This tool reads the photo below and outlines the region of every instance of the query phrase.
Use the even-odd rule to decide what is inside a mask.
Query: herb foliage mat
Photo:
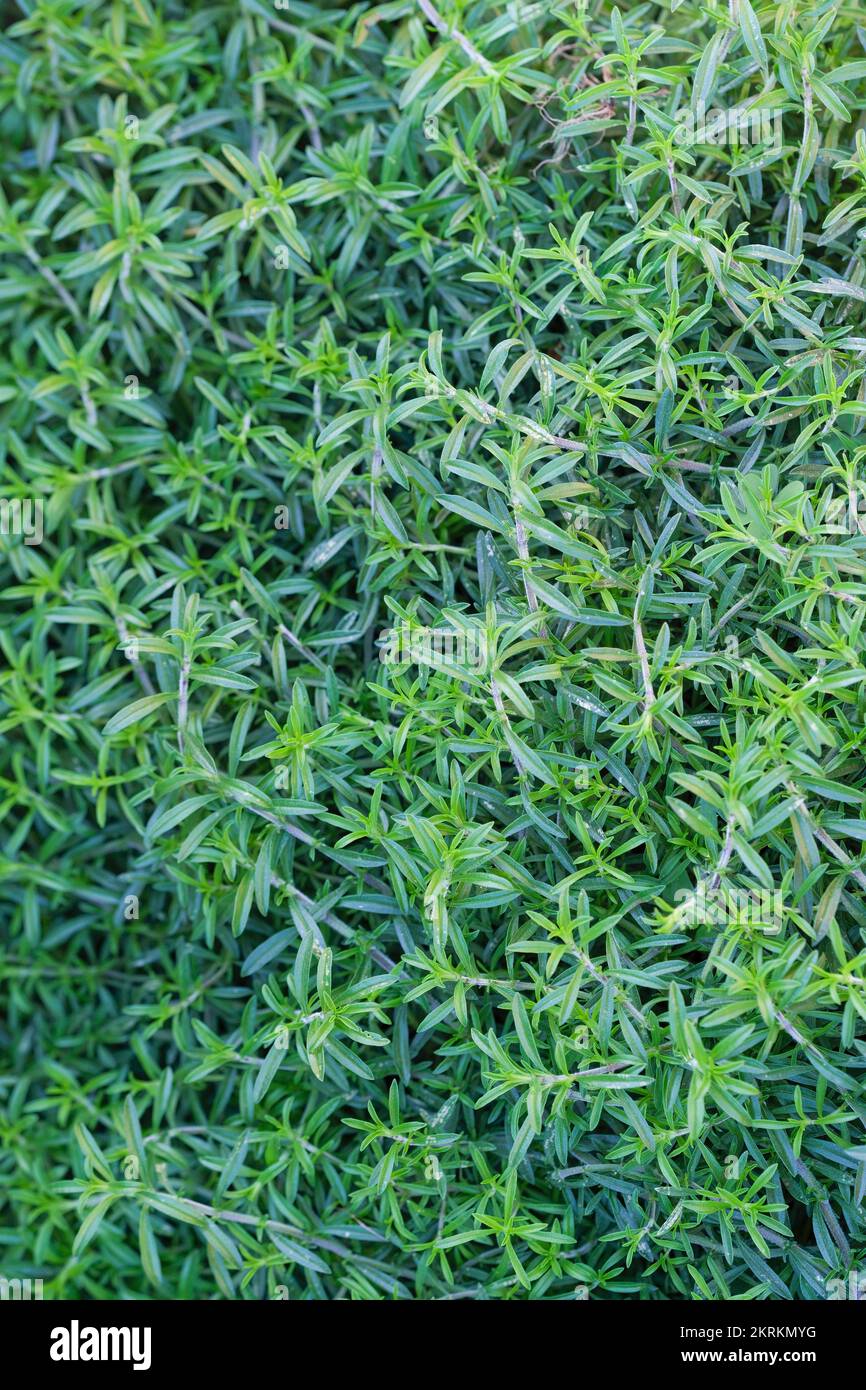
[[[376,6],[18,0],[0,46],[3,582],[0,769],[3,1057],[0,1085],[0,1275],[43,1280],[46,1299],[820,1299],[843,1292],[866,1259],[866,954],[864,764],[866,32],[854,3],[640,4],[401,0]]]

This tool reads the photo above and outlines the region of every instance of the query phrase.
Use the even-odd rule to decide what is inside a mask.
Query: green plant
[[[841,3],[638,4],[404,0],[375,6],[21,0],[0,46],[3,158],[0,271],[3,609],[0,732],[3,1071],[0,1081],[1,1275],[43,1277],[49,1298],[819,1298],[866,1259],[863,1077],[866,1035],[864,352],[865,45],[857,6]]]

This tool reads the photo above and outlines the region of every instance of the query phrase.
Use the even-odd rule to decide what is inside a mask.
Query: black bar
[[[516,1301],[504,1307],[501,1301],[374,1302],[248,1301],[169,1302],[4,1301],[0,1305],[6,1347],[23,1366],[62,1383],[71,1376],[196,1374],[217,1376],[219,1385],[235,1371],[273,1374],[282,1366],[287,1378],[304,1377],[308,1358],[332,1373],[342,1365],[356,1376],[365,1363],[371,1376],[397,1372],[392,1353],[402,1337],[424,1338],[433,1353],[424,1376],[449,1366],[464,1377],[475,1369],[489,1381],[508,1349],[521,1347],[528,1356],[533,1346],[560,1360],[564,1354],[576,1373],[593,1365],[595,1375],[607,1364],[614,1375],[633,1368],[643,1379],[676,1371],[699,1383],[706,1372],[757,1368],[771,1380],[804,1370],[821,1375],[850,1367],[853,1350],[863,1341],[863,1305],[854,1301],[673,1303],[617,1300],[588,1300],[577,1296],[574,1300]]]

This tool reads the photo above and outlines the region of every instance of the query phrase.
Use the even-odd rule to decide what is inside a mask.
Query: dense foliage
[[[3,584],[0,731],[3,1070],[0,1079],[0,1276],[43,1278],[48,1298],[821,1298],[866,1261],[866,918],[864,302],[866,36],[857,4],[682,0],[617,9],[605,1],[398,0],[376,6],[151,0],[19,0],[0,48]]]

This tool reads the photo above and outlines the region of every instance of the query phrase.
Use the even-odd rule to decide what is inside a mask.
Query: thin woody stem
[[[790,794],[796,798],[796,809],[801,810],[808,820],[815,838],[832,854],[835,859],[846,867],[860,887],[866,889],[866,875],[857,866],[846,852],[815,820],[801,792],[792,782],[786,782],[786,788]]]
[[[468,38],[455,28],[449,26],[429,0],[418,0],[419,8],[442,36],[456,42],[469,59],[479,67],[489,77],[495,73],[495,68],[471,42]]]
[[[655,695],[651,675],[650,665],[640,620],[635,613],[634,622],[634,629],[635,647],[640,663],[644,695],[644,706],[647,710],[655,701]]]

